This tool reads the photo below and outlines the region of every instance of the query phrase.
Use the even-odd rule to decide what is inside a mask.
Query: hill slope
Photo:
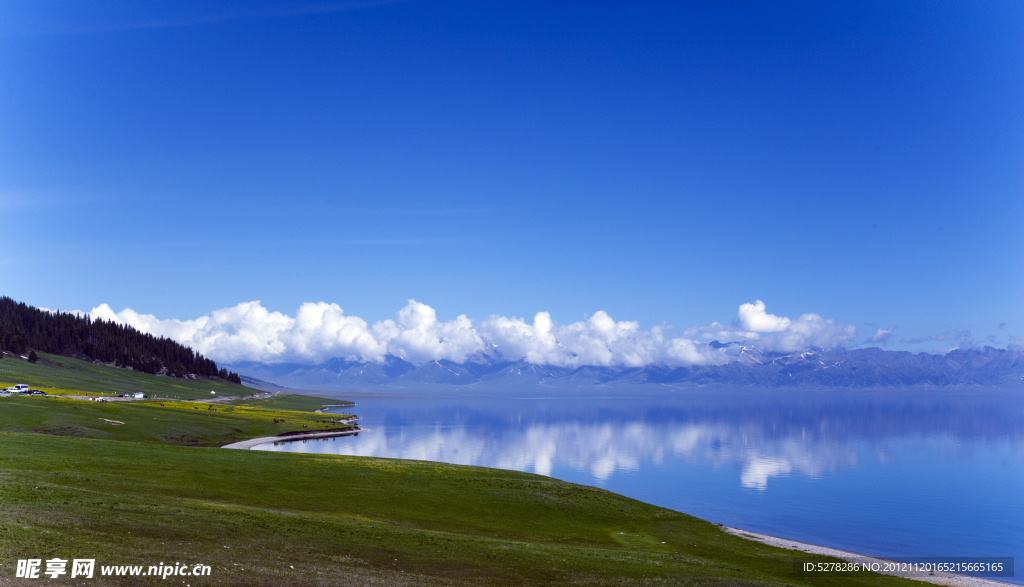
[[[0,362],[0,390],[21,382],[50,394],[78,394],[115,395],[141,392],[153,397],[188,399],[209,399],[213,397],[245,395],[256,393],[254,389],[227,382],[219,378],[194,377],[180,379],[107,366],[69,357],[64,357],[39,352],[39,361],[33,364],[26,360],[9,356]]]
[[[0,298],[0,348],[19,356],[32,350],[104,363],[152,374],[162,374],[178,378],[191,377],[217,377],[237,384],[241,383],[237,374],[218,368],[215,362],[172,340],[143,333],[131,327],[76,314],[45,311],[13,300],[5,296]]]
[[[141,565],[142,573],[161,562],[210,565],[211,573],[197,584],[321,586],[382,585],[491,585],[809,585],[915,585],[905,580],[872,574],[794,573],[796,560],[828,561],[832,559],[769,547],[724,533],[711,523],[601,490],[525,473],[427,462],[199,448],[0,432],[5,457],[0,462],[6,524],[0,538],[6,576],[12,576],[14,560],[43,557],[95,558],[97,576],[104,565]],[[156,584],[152,578],[98,576],[86,583],[101,585]]]

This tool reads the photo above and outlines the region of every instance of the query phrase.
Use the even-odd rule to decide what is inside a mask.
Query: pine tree
[[[8,350],[20,356],[31,347],[36,361],[35,351],[98,361],[151,374],[162,373],[175,377],[197,376],[218,377],[236,383],[240,383],[232,373],[218,367],[215,362],[172,340],[143,333],[131,327],[100,319],[93,320],[87,316],[80,317],[69,313],[44,311],[13,300],[6,296],[0,296],[0,350]]]
[[[28,361],[33,364],[37,362],[38,361],[38,357],[35,352],[34,350],[29,353],[28,357]]]

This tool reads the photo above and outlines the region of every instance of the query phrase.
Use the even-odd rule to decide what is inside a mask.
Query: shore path
[[[366,429],[356,429],[338,432],[311,432],[299,435],[279,436],[257,438],[233,443],[226,445],[220,448],[235,449],[250,449],[258,445],[276,442],[286,442],[309,439],[334,437],[355,435]]]
[[[890,561],[847,551],[800,542],[724,526],[723,530],[736,536],[760,542],[767,545],[786,549],[802,551],[811,554],[829,556],[850,562],[883,564]],[[934,575],[922,575],[918,573],[885,572],[881,574],[897,576],[914,580],[952,587],[1017,587],[1013,584],[992,579],[968,576],[952,573],[939,572]]]

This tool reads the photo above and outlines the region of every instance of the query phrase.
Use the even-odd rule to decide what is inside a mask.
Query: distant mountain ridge
[[[440,359],[417,364],[392,356],[380,364],[334,359],[315,365],[239,362],[225,366],[242,375],[293,388],[327,390],[359,390],[469,386],[484,388],[511,388],[533,386],[564,388],[633,386],[655,384],[677,387],[716,385],[799,388],[902,388],[990,387],[1024,389],[1024,352],[987,347],[980,349],[958,349],[943,355],[879,349],[816,349],[788,354],[763,352],[753,347],[741,347],[734,362],[715,366],[672,367],[661,365],[638,367],[585,366],[570,368],[506,360],[498,354],[476,355],[462,364]]]

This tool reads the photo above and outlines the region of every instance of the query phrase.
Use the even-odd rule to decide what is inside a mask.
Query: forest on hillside
[[[20,355],[30,350],[106,363],[151,374],[159,374],[180,378],[190,376],[217,377],[239,385],[241,381],[237,374],[217,366],[215,362],[172,340],[143,333],[130,326],[68,313],[46,311],[16,301],[4,295],[0,300],[0,348]]]

